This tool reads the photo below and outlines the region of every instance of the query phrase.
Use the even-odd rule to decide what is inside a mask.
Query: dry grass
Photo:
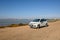
[[[18,27],[27,25],[29,24],[25,24],[19,23],[21,24],[13,24],[5,26],[0,26],[0,28],[11,27]]]
[[[60,21],[59,19],[48,19],[48,22],[53,22]]]
[[[5,28],[5,26],[0,26],[0,28]]]

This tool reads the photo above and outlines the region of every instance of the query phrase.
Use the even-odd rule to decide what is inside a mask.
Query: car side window
[[[41,19],[41,22],[46,21],[45,19]]]

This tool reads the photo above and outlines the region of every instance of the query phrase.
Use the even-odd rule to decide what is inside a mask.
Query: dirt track
[[[1,28],[0,31],[0,40],[60,40],[60,21],[55,22],[49,23],[49,26],[47,27],[42,28],[38,29],[35,29],[29,28],[29,26],[16,27],[14,28],[15,27],[11,28],[7,27],[9,28]]]

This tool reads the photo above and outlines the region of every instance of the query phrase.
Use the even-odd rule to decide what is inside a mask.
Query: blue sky
[[[0,20],[2,18],[6,19],[4,18],[19,18],[17,19],[24,18],[52,18],[57,17],[55,18],[60,18],[60,0],[0,0]]]

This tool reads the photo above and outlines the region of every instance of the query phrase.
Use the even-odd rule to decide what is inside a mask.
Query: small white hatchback
[[[29,26],[32,28],[40,28],[44,26],[48,26],[48,23],[46,19],[35,19],[29,23]]]

